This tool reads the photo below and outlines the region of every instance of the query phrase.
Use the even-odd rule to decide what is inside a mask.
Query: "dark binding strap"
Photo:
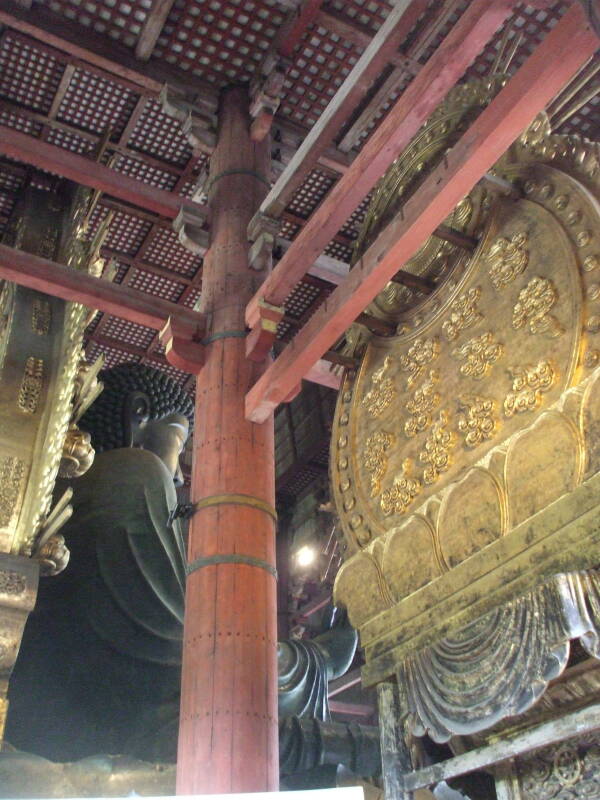
[[[272,505],[261,499],[250,495],[230,493],[223,493],[225,494],[214,495],[204,498],[191,505],[189,517],[203,509],[221,505],[244,505],[262,511],[272,517],[272,519],[277,523],[277,513],[275,509]]]
[[[262,559],[247,555],[241,554],[214,554],[216,555],[198,558],[187,565],[186,572],[188,576],[203,567],[221,564],[242,564],[263,569],[271,574],[277,579],[277,571],[275,567]]]
[[[216,182],[222,178],[235,175],[247,175],[255,178],[266,185],[270,190],[271,184],[266,177],[253,170],[241,168],[233,168],[231,169],[225,170],[215,176],[209,181],[204,193],[208,196]]]
[[[246,330],[227,330],[223,331],[214,333],[207,337],[201,340],[201,344],[205,346],[213,342],[221,339],[232,338],[244,338],[248,335]]]

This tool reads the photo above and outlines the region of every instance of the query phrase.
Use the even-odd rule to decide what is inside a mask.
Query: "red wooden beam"
[[[370,87],[414,26],[427,4],[427,0],[398,0],[390,14],[319,119],[310,131],[261,205],[260,214],[279,217],[291,196],[314,166],[323,152],[332,142],[341,127],[347,120]]]
[[[289,26],[277,48],[280,54],[287,58],[291,58],[295,48],[304,35],[307,29],[316,19],[325,0],[306,0],[299,9],[296,10],[293,18],[290,22]]]
[[[0,244],[0,278],[70,301],[78,302],[86,306],[156,330],[161,330],[170,317],[176,318],[179,324],[185,327],[190,337],[198,338],[203,335],[205,321],[201,314],[166,300],[160,299],[134,289],[94,277],[58,263]]]
[[[328,686],[328,697],[331,698],[355,686],[361,686],[361,668],[358,667],[333,680],[329,681]]]
[[[272,273],[264,282],[249,304],[246,313],[246,321],[252,328],[257,323],[260,297],[275,305],[284,305],[286,298],[387,168],[409,143],[421,126],[429,117],[512,11],[514,0],[473,0],[458,22],[399,99],[340,180],[310,219]],[[293,158],[287,169],[295,162]],[[269,194],[261,210],[269,199]]]
[[[247,394],[246,412],[249,419],[260,423],[282,402],[328,348],[342,335],[352,322],[426,239],[537,115],[599,47],[600,40],[593,32],[580,5],[574,4],[524,65],[466,132],[439,167],[429,176],[403,209],[403,214],[387,226],[346,279],[323,303],[310,320]]]
[[[373,706],[334,700],[329,702],[330,712],[361,717],[371,717],[375,710]]]
[[[82,185],[96,189],[165,217],[172,219],[176,217],[182,206],[189,206],[196,211],[199,206],[179,196],[141,182],[85,157],[40,140],[9,127],[0,125],[0,152],[10,157],[39,168],[50,171]]]

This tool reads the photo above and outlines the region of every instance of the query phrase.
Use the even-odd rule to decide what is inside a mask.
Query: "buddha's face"
[[[180,466],[179,459],[189,435],[189,422],[186,416],[176,413],[157,419],[149,419],[147,411],[149,404],[147,396],[137,391],[128,405],[131,412],[131,446],[151,451],[160,458],[173,476],[174,483],[178,486],[183,485],[183,478]]]
[[[140,428],[138,442],[134,445],[150,451],[157,455],[167,467],[173,476],[174,481],[177,486],[183,485],[183,479],[179,459],[188,437],[189,431],[189,422],[185,416],[176,413],[157,420],[150,420]]]

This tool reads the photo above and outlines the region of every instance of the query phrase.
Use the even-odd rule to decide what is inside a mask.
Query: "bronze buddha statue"
[[[174,485],[182,480],[178,461],[193,421],[193,400],[172,379],[148,367],[129,363],[103,372],[104,391],[80,421],[80,427],[90,433],[97,456],[89,472],[72,482],[74,514],[62,530],[72,557],[63,574],[43,582],[35,612],[30,617],[11,685],[7,740],[16,747],[56,761],[70,761],[102,753],[116,753],[152,761],[168,762],[176,759],[186,562],[182,529],[172,513],[178,504]],[[280,736],[287,772],[328,761],[313,725],[330,725],[339,742],[334,755],[350,762],[356,749],[352,730],[329,722],[326,681],[348,670],[356,648],[356,632],[345,622],[311,642],[280,642]],[[368,744],[373,773],[377,763],[377,739],[373,734]],[[288,723],[291,718],[302,717],[305,722]]]

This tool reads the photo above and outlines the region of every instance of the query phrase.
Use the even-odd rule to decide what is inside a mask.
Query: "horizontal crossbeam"
[[[407,793],[468,773],[494,765],[523,754],[564,741],[573,737],[579,737],[600,729],[600,704],[595,703],[586,708],[575,711],[559,719],[554,719],[536,726],[524,732],[461,754],[455,757],[403,776],[402,787]]]
[[[278,404],[284,400],[312,366],[344,333],[353,321],[384,287],[397,271],[419,248],[477,182],[493,165],[535,117],[595,52],[600,42],[591,29],[580,4],[574,4],[517,73],[477,119],[404,207],[403,214],[388,225],[345,279],[317,310],[310,320],[255,384],[246,397],[246,418],[256,422],[263,422]]]
[[[171,219],[176,217],[182,206],[188,207],[196,213],[203,213],[202,207],[182,197],[146,184],[90,159],[38,139],[6,126],[0,126],[0,152],[10,157],[34,166],[57,174],[82,185],[104,192],[122,200]]]
[[[206,322],[201,314],[166,300],[152,296],[126,286],[115,284],[41,257],[4,245],[0,243],[0,278],[70,301],[78,302],[92,309],[96,309],[137,324],[161,331],[169,317],[176,318],[180,327],[185,328],[191,339],[202,339]]]

